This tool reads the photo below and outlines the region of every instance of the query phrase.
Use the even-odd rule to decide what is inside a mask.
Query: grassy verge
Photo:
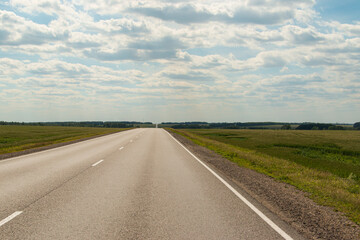
[[[10,153],[54,144],[58,143],[67,142],[90,137],[106,134],[117,132],[121,131],[126,129],[102,128],[72,127],[44,126],[0,126],[0,154]]]
[[[344,177],[338,176],[343,173],[336,174],[326,169],[332,166],[323,169],[317,164],[312,165],[311,160],[307,165],[305,158],[315,159],[312,154],[322,152],[328,157],[321,161],[326,165],[331,157],[337,159],[333,156],[339,154],[344,157],[332,162],[342,162],[346,165],[350,162],[354,162],[354,166],[358,166],[359,157],[357,153],[355,145],[346,149],[338,146],[345,143],[348,138],[344,137],[345,142],[341,144],[341,140],[337,139],[337,145],[330,145],[328,137],[327,143],[324,148],[329,148],[332,150],[320,150],[316,148],[321,145],[324,138],[315,135],[322,131],[305,133],[300,131],[276,131],[284,135],[279,137],[273,136],[275,132],[269,132],[269,130],[255,130],[248,132],[250,130],[170,130],[185,137],[197,144],[208,148],[243,167],[246,167],[270,176],[276,179],[290,184],[308,193],[309,197],[321,205],[331,206],[337,211],[344,212],[351,220],[360,225],[360,189],[358,176],[351,172],[348,176],[346,172]],[[297,153],[299,146],[309,152],[302,154]],[[314,146],[313,142],[306,140],[306,137],[310,137],[320,144]],[[298,134],[313,134],[305,137],[293,137]],[[296,160],[291,159],[292,155],[301,156]],[[287,147],[277,145],[282,143],[289,144]],[[338,167],[343,165],[335,164],[332,167]],[[305,148],[307,143],[311,148]],[[306,156],[308,153],[312,157]],[[357,134],[354,138],[358,138]],[[280,141],[281,138],[284,142]]]

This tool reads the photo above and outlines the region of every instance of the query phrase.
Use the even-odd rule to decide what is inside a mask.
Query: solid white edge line
[[[104,161],[103,159],[101,160],[100,160],[97,162],[93,164],[92,163],[92,167],[94,167]]]
[[[271,220],[258,209],[229,184],[216,173],[206,165],[198,158],[168,132],[164,130],[181,146],[193,157],[202,165],[209,171],[227,187],[240,199],[250,208],[260,217],[270,226],[285,239],[288,240],[293,240],[293,238],[291,237],[286,233]]]
[[[6,218],[0,221],[0,227],[10,221],[14,218],[22,213],[22,211],[17,211],[15,212]]]

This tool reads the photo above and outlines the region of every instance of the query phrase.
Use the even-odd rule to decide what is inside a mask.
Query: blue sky
[[[318,0],[315,6],[315,10],[318,11],[322,18],[329,21],[339,21],[343,23],[352,23],[355,21],[359,21],[359,19],[360,1],[354,0]]]
[[[9,0],[0,2],[0,120],[13,121],[128,120],[161,122],[166,121],[176,121],[243,122],[247,121],[320,122],[343,122],[352,123],[360,120],[360,1],[352,0],[250,0],[201,0],[197,1],[179,0],[117,0],[112,1],[100,0],[89,1],[81,0]]]

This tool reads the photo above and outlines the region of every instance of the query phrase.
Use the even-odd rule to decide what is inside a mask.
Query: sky
[[[354,123],[360,120],[360,0],[232,0],[145,0],[0,0],[0,121],[78,121],[91,120],[114,121],[147,121],[158,122],[181,121],[233,122],[261,121]]]

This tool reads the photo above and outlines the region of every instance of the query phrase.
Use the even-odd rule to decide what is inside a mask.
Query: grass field
[[[335,210],[343,212],[355,222],[360,224],[360,131],[311,131],[289,130],[257,130],[193,129],[191,130],[172,130],[190,139],[196,143],[206,147],[218,153],[241,166],[253,169],[268,175],[280,181],[287,182],[308,193],[310,197],[320,204],[334,207]]]
[[[107,128],[98,128],[76,127],[69,127],[47,126],[0,126],[0,154],[20,151],[35,148],[49,145],[58,143],[71,141],[94,136],[116,132],[124,130],[125,129]]]
[[[193,130],[191,132],[216,140],[236,146],[257,151],[271,156],[278,157],[292,161],[307,167],[330,172],[342,178],[348,178],[352,173],[352,177],[358,181],[360,180],[360,131],[284,131],[268,130],[266,131],[256,130]]]

